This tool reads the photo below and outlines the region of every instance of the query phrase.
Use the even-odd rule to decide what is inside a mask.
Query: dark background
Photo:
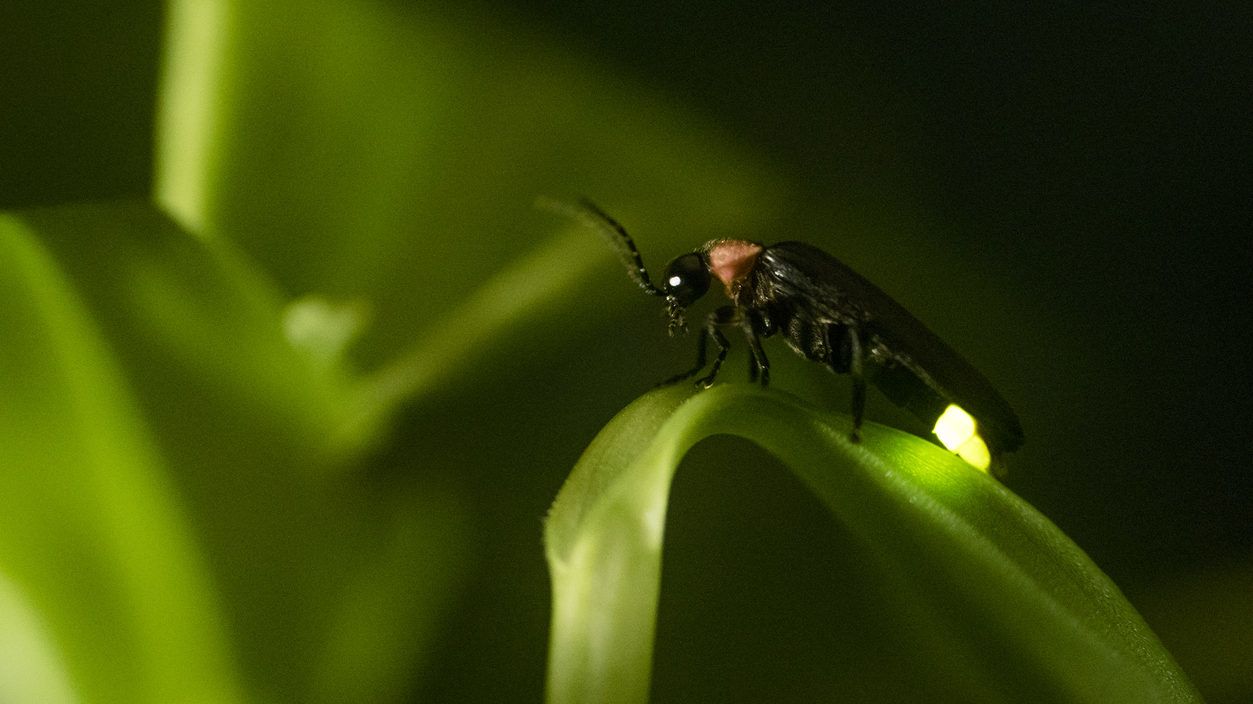
[[[990,2],[884,11],[875,3],[788,7],[764,3],[538,3],[500,7],[501,12],[583,56],[653,87],[768,156],[800,186],[799,207],[762,239],[840,239],[825,223],[856,221],[880,236],[865,251],[866,234],[847,233],[851,251],[836,251],[891,291],[910,288],[914,263],[944,256],[965,262],[974,299],[945,290],[928,318],[988,373],[1020,412],[1028,438],[1006,483],[1062,527],[1122,587],[1205,691],[1206,640],[1236,638],[1222,649],[1248,648],[1252,639],[1247,606],[1199,603],[1208,596],[1231,598],[1253,582],[1249,344],[1250,108],[1253,89],[1250,12],[1242,5],[1108,7],[1083,3],[1030,8]],[[5,3],[0,14],[0,206],[4,209],[148,193],[151,181],[151,131],[161,25],[158,3]],[[759,472],[726,459],[755,452],[730,441],[698,447],[690,472],[679,472],[670,527],[658,655],[659,700],[684,700],[686,690],[753,681],[734,669],[773,672],[725,643],[718,624],[674,610],[717,578],[744,583],[708,589],[709,614],[746,602],[819,600],[818,580],[792,574],[798,559],[817,575],[841,569],[820,559],[827,539],[805,528],[823,517],[783,472]],[[529,692],[542,672],[542,634],[510,670],[469,664],[461,656],[497,625],[490,597],[471,598],[457,621],[434,694],[469,687],[497,695],[519,678]],[[779,648],[796,662],[828,639],[855,638],[806,625],[827,620],[777,606],[762,610],[754,647]],[[545,624],[546,594],[518,630]],[[543,591],[542,564],[517,589]],[[543,506],[518,506],[504,516],[542,516]],[[1219,700],[1239,696],[1219,672]],[[796,523],[779,527],[776,516],[792,514]],[[556,489],[551,483],[533,487],[537,497]],[[687,359],[676,352],[657,369]]]

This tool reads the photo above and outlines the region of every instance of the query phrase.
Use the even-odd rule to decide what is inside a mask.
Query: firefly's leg
[[[659,383],[658,386],[667,386],[692,377],[703,369],[706,364],[706,353],[708,333],[707,329],[702,328],[698,335],[697,350],[697,358],[695,366],[687,371],[668,378]]]
[[[763,322],[750,312],[745,318],[742,325],[750,350],[749,365],[749,376],[750,382],[756,382],[760,380],[760,384],[765,388],[769,383],[769,362],[762,347],[760,339],[762,335]]]
[[[718,354],[711,366],[709,374],[697,380],[696,385],[702,388],[709,388],[713,383],[727,355],[730,345],[726,338],[719,328],[737,322],[737,312],[732,306],[724,306],[711,313],[706,319],[705,332],[715,340],[719,347]]]
[[[697,385],[704,387],[708,387],[716,376],[729,348],[729,344],[725,337],[718,328],[734,321],[735,311],[731,306],[725,306],[709,314],[699,334],[697,348],[697,360],[695,365],[687,371],[664,380],[659,386],[669,385],[690,378],[700,372],[706,366],[708,338],[713,337],[719,347],[719,351],[709,375],[698,380]]]
[[[864,413],[866,397],[866,385],[863,370],[863,350],[860,338],[860,330],[855,326],[850,325],[846,329],[847,338],[849,343],[850,358],[849,371],[853,381],[852,400],[853,429],[849,438],[854,442],[860,442],[860,431]]]

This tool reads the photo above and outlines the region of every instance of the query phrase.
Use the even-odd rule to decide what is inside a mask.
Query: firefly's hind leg
[[[863,419],[866,399],[866,383],[864,373],[864,358],[863,349],[860,337],[860,330],[854,326],[848,326],[847,332],[850,348],[850,373],[853,382],[852,401],[853,427],[850,438],[854,442],[860,442],[860,431]]]
[[[826,329],[827,347],[831,355],[830,365],[833,370],[841,373],[846,372],[850,374],[853,383],[852,392],[852,407],[853,427],[849,438],[854,442],[860,442],[860,431],[863,419],[866,399],[866,385],[864,373],[864,350],[861,339],[861,330],[853,325],[833,325]]]

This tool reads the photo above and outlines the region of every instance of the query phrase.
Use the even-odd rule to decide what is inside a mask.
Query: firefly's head
[[[669,318],[669,328],[672,335],[678,332],[686,332],[686,324],[683,313],[685,308],[701,298],[709,290],[710,280],[710,273],[704,254],[699,252],[693,252],[678,257],[670,262],[666,268],[662,288],[667,304],[667,311]]]
[[[699,299],[707,292],[714,277],[721,282],[729,299],[736,302],[743,283],[751,274],[763,249],[760,243],[743,240],[723,239],[709,242],[700,250],[675,258],[667,267],[662,287],[669,309],[671,333],[685,329],[682,318],[683,309]]]
[[[537,202],[540,206],[592,226],[611,244],[631,279],[648,294],[664,298],[666,302],[670,333],[686,332],[685,308],[698,300],[708,291],[713,277],[717,277],[724,284],[728,297],[734,300],[740,284],[751,270],[763,248],[761,244],[740,240],[713,240],[699,250],[677,257],[668,264],[661,287],[654,285],[633,240],[623,226],[590,201],[582,199],[575,205],[541,197]]]

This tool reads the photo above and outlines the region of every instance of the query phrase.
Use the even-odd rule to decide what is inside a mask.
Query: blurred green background
[[[535,195],[590,196],[625,223],[652,267],[717,235],[810,240],[842,258],[893,294],[986,372],[1019,412],[1028,436],[1006,482],[1072,537],[1126,592],[1210,702],[1253,702],[1253,522],[1250,518],[1249,227],[1249,11],[1241,5],[1025,8],[986,2],[885,11],[876,3],[790,6],[701,2],[684,4],[312,2],[37,3],[11,0],[0,6],[0,210],[0,285],[5,293],[0,349],[0,619],[10,634],[33,612],[51,634],[80,633],[56,645],[82,700],[119,700],[134,687],[155,697],[205,682],[204,700],[538,701],[542,691],[549,601],[539,524],[562,479],[598,428],[640,392],[690,362],[690,341],[668,341],[653,301],[640,296],[596,239],[531,208]],[[679,471],[667,536],[654,691],[660,701],[900,700],[924,696],[900,654],[873,636],[883,614],[823,508],[765,454],[738,440],[703,443]],[[848,386],[772,347],[778,385],[843,411]],[[161,653],[191,643],[205,653],[163,675]],[[870,417],[920,431],[872,393]],[[11,637],[0,651],[31,653],[38,638]]]

